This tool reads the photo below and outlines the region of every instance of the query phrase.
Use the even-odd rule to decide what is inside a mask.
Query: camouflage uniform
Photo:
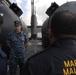
[[[17,63],[19,65],[20,69],[20,75],[21,75],[22,68],[24,65],[24,60],[26,51],[25,48],[24,44],[26,44],[28,42],[26,34],[22,31],[20,33],[16,33],[15,31],[10,33],[9,34],[9,35],[7,39],[7,44],[8,42],[11,46],[10,55],[10,71],[11,75],[16,75],[17,67]]]

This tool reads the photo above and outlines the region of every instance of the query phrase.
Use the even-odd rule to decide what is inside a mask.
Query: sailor
[[[52,46],[49,48],[35,55],[28,59],[26,63],[25,64],[23,72],[23,75],[74,75],[72,74],[76,75],[76,15],[71,13],[68,11],[59,11],[55,13],[54,14],[52,17],[51,22],[50,26],[51,24],[51,28],[52,34],[51,32],[51,37],[54,37],[55,41],[54,41]]]
[[[27,35],[23,32],[21,28],[22,28],[22,25],[20,21],[14,21],[15,31],[9,33],[9,34],[7,38],[7,44],[10,48],[11,49],[10,52],[10,66],[9,64],[10,70],[10,75],[16,75],[17,67],[17,65],[19,65],[20,71],[20,75],[22,75],[21,72],[22,74],[22,69],[24,65],[24,61],[26,53],[26,48],[28,45],[28,40]]]

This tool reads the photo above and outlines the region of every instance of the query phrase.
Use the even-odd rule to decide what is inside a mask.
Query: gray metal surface
[[[43,50],[42,44],[41,40],[32,40],[34,39],[30,40],[29,45],[27,48],[26,56],[26,60],[27,59],[34,54],[39,52]]]
[[[59,11],[69,11],[74,14],[76,14],[76,1],[71,1],[66,3],[65,3],[59,7],[57,9],[55,12],[55,13]]]

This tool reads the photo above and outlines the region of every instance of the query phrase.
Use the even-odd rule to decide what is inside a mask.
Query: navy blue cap
[[[20,21],[14,21],[15,26],[21,26],[22,25]]]

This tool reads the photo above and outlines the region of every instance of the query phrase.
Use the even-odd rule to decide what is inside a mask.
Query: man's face
[[[46,32],[46,33],[48,36],[48,38],[52,35],[51,28],[48,28]]]
[[[17,25],[19,26],[15,26],[16,31],[19,32],[21,31],[21,25]]]

